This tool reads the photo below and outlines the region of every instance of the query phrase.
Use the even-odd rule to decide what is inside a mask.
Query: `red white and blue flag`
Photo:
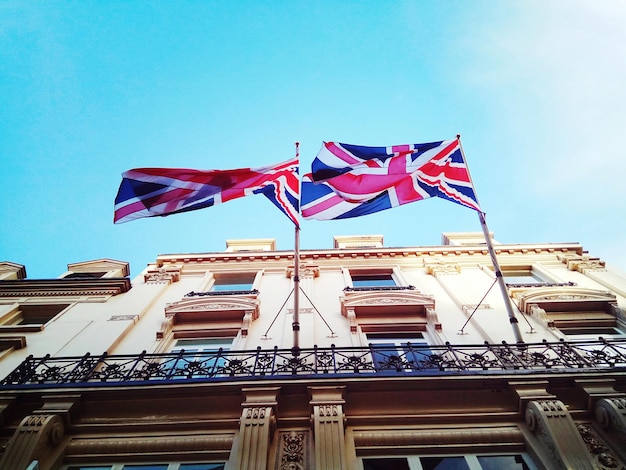
[[[480,209],[462,153],[459,138],[451,140],[387,147],[368,147],[330,142],[325,142],[312,164],[312,172],[303,178],[301,192],[301,211],[304,219],[330,220],[362,216],[408,203],[432,197],[440,197],[479,211]]]
[[[294,158],[285,162],[259,168],[246,168],[227,170],[204,170],[161,168],[144,168],[134,169],[124,172],[122,181],[115,200],[114,223],[121,223],[145,217],[162,216],[204,208],[252,194],[262,193],[298,226],[299,196],[298,158]]]

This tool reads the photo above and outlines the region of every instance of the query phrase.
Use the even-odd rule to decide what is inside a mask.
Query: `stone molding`
[[[169,456],[184,455],[192,452],[216,458],[227,459],[231,449],[235,434],[217,433],[215,434],[196,434],[173,436],[110,436],[79,438],[73,438],[66,447],[65,454],[69,461],[76,461],[88,458],[92,459],[105,456],[116,455],[128,455],[148,457],[152,455],[161,457],[164,453]]]

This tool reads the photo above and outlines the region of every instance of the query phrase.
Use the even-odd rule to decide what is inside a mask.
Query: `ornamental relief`
[[[607,291],[603,291],[576,287],[561,287],[559,288],[551,287],[549,288],[540,288],[530,291],[526,291],[516,296],[519,300],[519,307],[522,312],[529,313],[532,307],[540,303],[546,308],[546,304],[552,303],[557,304],[569,302],[582,304],[588,302],[606,302],[610,304],[617,304],[616,296]]]
[[[260,301],[256,299],[240,297],[238,298],[229,298],[227,302],[223,297],[212,297],[208,296],[199,298],[187,299],[165,305],[165,315],[168,316],[183,312],[220,311],[253,311],[255,319],[258,315]]]
[[[180,278],[180,269],[176,268],[158,268],[160,269],[151,270],[147,272],[144,276],[144,282],[148,284],[151,283],[165,283],[169,284],[174,282],[178,282]]]

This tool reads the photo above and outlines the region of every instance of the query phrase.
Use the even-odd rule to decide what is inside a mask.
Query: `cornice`
[[[310,250],[300,250],[300,260],[318,262],[325,260],[417,258],[467,256],[489,256],[488,251],[485,245],[470,245],[466,246],[436,246],[342,249]],[[184,254],[164,254],[157,257],[156,264],[158,268],[169,265],[187,265],[212,263],[293,261],[294,251],[255,252],[223,252]],[[550,243],[542,244],[496,245],[495,250],[497,254],[506,255],[529,255],[564,254],[583,256],[583,247],[577,243]]]
[[[131,282],[129,278],[97,278],[95,279],[48,279],[26,280],[14,280],[0,281],[0,297],[45,297],[97,295],[117,295],[129,291],[131,287]]]

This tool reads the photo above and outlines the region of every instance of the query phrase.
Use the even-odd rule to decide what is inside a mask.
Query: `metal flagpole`
[[[299,244],[300,246],[299,234],[300,230],[299,225],[295,225],[295,239],[294,262],[294,307],[292,328],[293,330],[293,341],[292,354],[294,357],[299,356],[300,352],[299,341],[299,332],[300,328],[299,317],[299,294],[300,290],[299,281],[299,261],[300,253]],[[296,158],[299,159],[299,142],[295,142],[296,150]]]
[[[498,282],[502,295],[514,336],[517,343],[524,343],[519,326],[518,320],[513,309],[512,302],[508,294],[507,287],[503,277],[489,233],[485,218],[485,213],[481,211],[478,211],[481,226],[494,269],[497,282]],[[457,135],[460,150],[468,172],[472,186],[475,193],[475,188],[473,184],[461,142],[461,136]]]

